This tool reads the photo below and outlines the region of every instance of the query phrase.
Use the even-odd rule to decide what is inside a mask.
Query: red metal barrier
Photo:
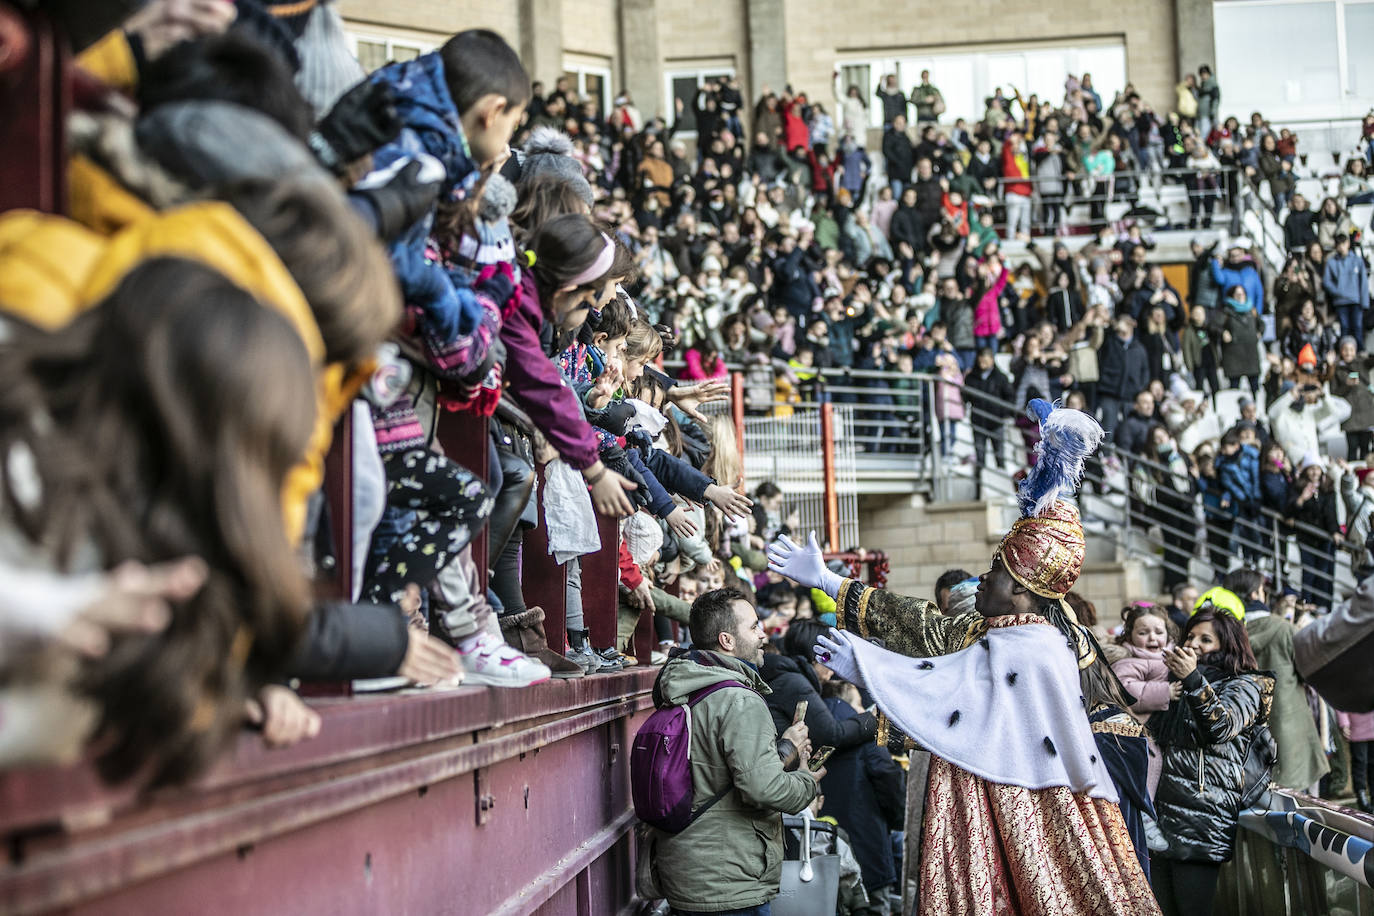
[[[55,213],[65,209],[65,123],[71,104],[71,84],[64,77],[70,58],[65,41],[41,10],[22,15],[10,4],[0,2],[0,211],[15,208],[31,208]]]
[[[823,506],[826,535],[826,546],[834,552],[842,548],[839,542],[839,521],[838,496],[836,487],[835,452],[834,438],[835,434],[833,404],[827,401],[820,406],[820,416],[822,456],[824,479],[824,501]]]
[[[0,913],[144,914],[195,911],[201,916],[293,913],[611,913],[630,902],[632,851],[629,839],[628,751],[634,728],[649,708],[653,671],[640,669],[618,674],[551,683],[524,690],[465,688],[454,691],[316,701],[325,723],[319,739],[285,751],[267,751],[256,736],[244,735],[235,751],[196,786],[137,800],[128,792],[104,792],[86,767],[0,773],[0,835],[9,854],[0,871]]]

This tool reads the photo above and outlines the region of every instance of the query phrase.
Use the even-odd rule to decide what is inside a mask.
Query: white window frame
[[[870,128],[883,127],[882,106],[875,93],[887,74],[896,74],[904,95],[909,98],[922,70],[929,69],[934,73],[934,83],[938,88],[940,59],[950,57],[972,58],[975,71],[975,97],[992,95],[992,86],[980,85],[985,77],[988,58],[1006,54],[1045,51],[1077,52],[1099,48],[1120,48],[1124,58],[1128,57],[1125,38],[1114,37],[1093,39],[1014,42],[998,42],[975,46],[934,46],[875,56],[847,54],[841,56],[833,63],[836,69],[865,65],[869,67],[869,84],[865,92]],[[957,112],[952,110],[941,116],[941,122],[951,124],[955,118],[962,117],[972,123],[981,119],[985,112]],[[1077,72],[1071,63],[1068,72]],[[1111,100],[1104,98],[1104,105]]]
[[[420,39],[412,37],[361,32],[356,32],[347,28],[345,32],[350,52],[357,60],[359,42],[363,42],[383,45],[386,49],[388,63],[394,59],[394,52],[396,47],[403,47],[409,50],[416,50],[421,55],[431,52],[438,46],[433,43],[428,43]]]
[[[681,67],[665,70],[663,75],[665,119],[670,125],[676,116],[673,104],[673,85],[676,79],[695,78],[698,90],[703,87],[707,77],[727,76],[734,79],[737,75],[734,64],[725,64],[715,65],[706,64],[690,67]],[[697,137],[697,130],[677,130],[675,137],[692,138]]]
[[[610,115],[612,98],[611,79],[611,70],[610,65],[590,64],[573,59],[565,58],[563,62],[563,74],[570,74],[576,77],[575,90],[579,98],[584,98],[589,94],[587,88],[587,76],[599,76],[603,82],[599,100],[601,116],[604,118]]]

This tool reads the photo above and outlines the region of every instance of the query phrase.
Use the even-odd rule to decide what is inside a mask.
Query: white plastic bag
[[[601,548],[599,530],[589,491],[582,476],[560,459],[556,458],[545,466],[544,506],[549,551],[560,565],[575,557],[596,552]]]

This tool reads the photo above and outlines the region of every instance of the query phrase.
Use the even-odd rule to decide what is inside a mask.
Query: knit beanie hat
[[[321,1],[305,18],[303,31],[297,33],[295,47],[300,59],[300,68],[295,78],[296,86],[312,107],[317,118],[323,117],[343,94],[367,76],[366,71],[354,56],[349,44],[340,15],[333,4]],[[273,13],[279,15],[278,10],[287,4],[273,4]]]
[[[506,263],[515,267],[514,279],[517,284],[520,277],[518,265],[514,265],[516,253],[508,219],[515,206],[517,197],[515,189],[507,179],[498,174],[493,174],[486,180],[478,206],[473,228],[460,239],[457,255],[453,260],[453,271],[472,286],[484,266]]]
[[[540,126],[533,130],[524,147],[521,180],[525,181],[541,174],[549,174],[568,182],[589,207],[594,203],[594,194],[584,175],[581,164],[573,157],[573,147],[570,138],[552,127]]]

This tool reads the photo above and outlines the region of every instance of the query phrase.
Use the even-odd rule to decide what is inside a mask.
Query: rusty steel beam
[[[627,833],[634,821],[634,810],[627,810],[599,832],[554,864],[534,881],[526,885],[510,897],[499,907],[491,912],[491,916],[525,916],[538,910],[572,879],[585,873],[589,865],[602,856]]]

